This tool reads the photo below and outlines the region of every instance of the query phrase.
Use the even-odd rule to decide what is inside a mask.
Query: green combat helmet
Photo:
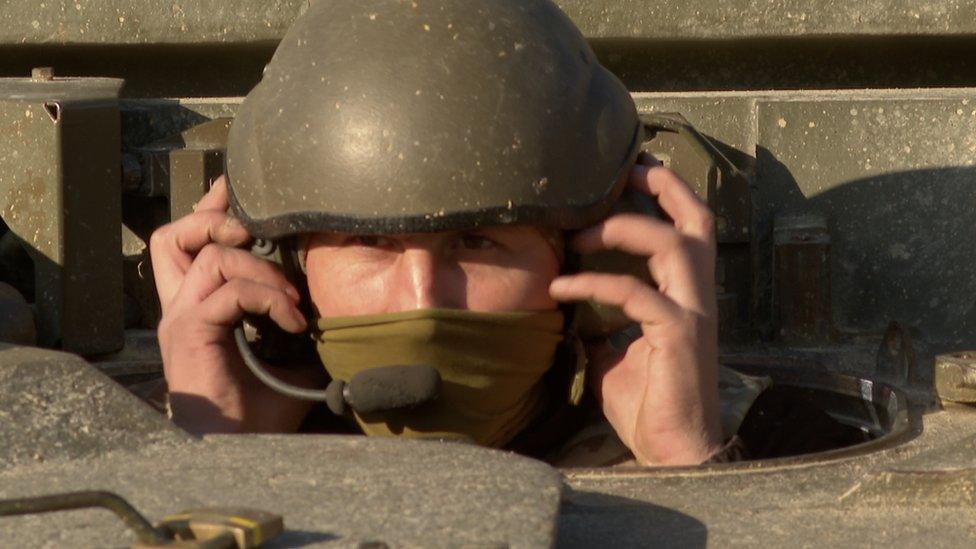
[[[228,137],[226,167],[232,212],[258,240],[277,241],[287,253],[291,235],[324,231],[364,234],[422,233],[504,224],[533,224],[557,230],[577,230],[601,221],[617,206],[642,143],[642,126],[627,88],[600,63],[574,23],[550,0],[501,0],[492,2],[371,0],[359,2],[316,2],[289,28],[259,83],[241,105]],[[571,330],[582,331],[578,318],[598,323],[613,314],[603,309],[583,305]],[[289,395],[320,399],[322,392],[290,391]],[[582,365],[577,367],[574,395],[581,392]],[[281,385],[252,366],[257,375],[277,388]],[[646,258],[631,258],[646,274]]]
[[[580,229],[605,217],[622,190],[640,144],[641,128],[633,102],[623,84],[601,65],[573,22],[549,0],[503,0],[490,2],[373,0],[353,2],[316,2],[287,32],[259,83],[242,104],[228,138],[227,169],[233,211],[255,237],[272,239],[303,232],[401,233],[452,230],[492,224],[532,223],[560,229]]]

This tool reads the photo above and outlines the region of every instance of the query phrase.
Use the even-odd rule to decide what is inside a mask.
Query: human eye
[[[379,248],[383,249],[392,247],[393,241],[391,238],[378,235],[350,235],[345,239],[344,244],[348,246],[356,246],[370,248]]]
[[[461,235],[461,244],[464,249],[473,250],[490,250],[498,247],[498,243],[492,239],[482,234],[474,233],[466,233]]]

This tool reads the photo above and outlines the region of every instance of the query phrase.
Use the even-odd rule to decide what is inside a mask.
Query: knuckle
[[[196,212],[188,215],[193,217],[195,223],[206,229],[211,238],[223,230],[228,218],[223,212],[205,210]]]
[[[233,234],[235,228],[240,227],[239,222],[232,217],[222,212],[207,212],[209,215],[214,234],[229,235]]]
[[[249,276],[253,276],[256,280],[264,282],[272,282],[283,277],[278,267],[273,262],[255,256],[247,251],[237,248],[227,247],[222,250],[223,253],[221,263],[226,272],[231,273],[248,273]]]
[[[291,307],[291,303],[287,300],[285,295],[281,292],[276,290],[270,290],[266,298],[268,304],[269,310],[273,310],[276,312],[283,312]]]
[[[605,221],[602,228],[601,237],[604,244],[610,246],[618,246],[625,245],[630,242],[634,242],[654,232],[653,222],[643,215],[635,213],[623,213],[613,215]]]
[[[684,244],[684,238],[676,229],[672,228],[670,230],[662,231],[660,238],[664,241],[663,243],[666,248],[681,248]]]
[[[149,241],[150,250],[150,254],[156,254],[171,238],[172,224],[167,224],[158,228],[151,233]]]
[[[181,219],[188,225],[192,225],[202,230],[207,230],[212,233],[214,229],[218,227],[226,221],[223,219],[227,216],[221,212],[204,210],[202,211],[196,211],[188,214]]]
[[[714,213],[706,206],[702,203],[699,213],[697,222],[702,231],[711,232],[715,230],[716,220]]]
[[[224,273],[227,273],[227,276],[232,276],[241,270],[236,267],[238,267],[242,259],[240,255],[241,251],[236,249],[227,247],[217,244],[211,244],[216,249],[218,254],[215,259]]]
[[[624,213],[617,213],[608,218],[606,223],[609,229],[616,231],[628,232],[632,230],[635,223],[641,223],[646,219],[644,215],[638,213],[626,212]]]
[[[260,293],[260,288],[254,287],[255,286],[245,279],[237,278],[232,278],[223,285],[224,290],[235,295],[243,295],[245,294],[256,295]]]
[[[616,282],[621,291],[622,295],[627,299],[642,291],[645,286],[645,284],[637,278],[631,275],[624,275]]]
[[[209,243],[203,247],[197,255],[196,260],[205,265],[213,265],[218,263],[222,260],[223,252],[222,247],[214,243]]]

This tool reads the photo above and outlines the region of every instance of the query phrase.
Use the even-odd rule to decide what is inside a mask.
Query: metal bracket
[[[34,264],[35,295],[41,344],[87,355],[113,352],[123,346],[122,264],[121,251],[121,144],[118,96],[123,80],[104,78],[55,78],[49,70],[35,70],[32,78],[0,78],[0,216],[30,254]]]

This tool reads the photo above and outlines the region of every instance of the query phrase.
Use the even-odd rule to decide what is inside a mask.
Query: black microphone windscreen
[[[352,377],[346,386],[345,396],[348,403],[358,413],[368,413],[415,406],[436,398],[439,390],[441,380],[439,372],[430,365],[396,365],[369,369],[361,372]]]

